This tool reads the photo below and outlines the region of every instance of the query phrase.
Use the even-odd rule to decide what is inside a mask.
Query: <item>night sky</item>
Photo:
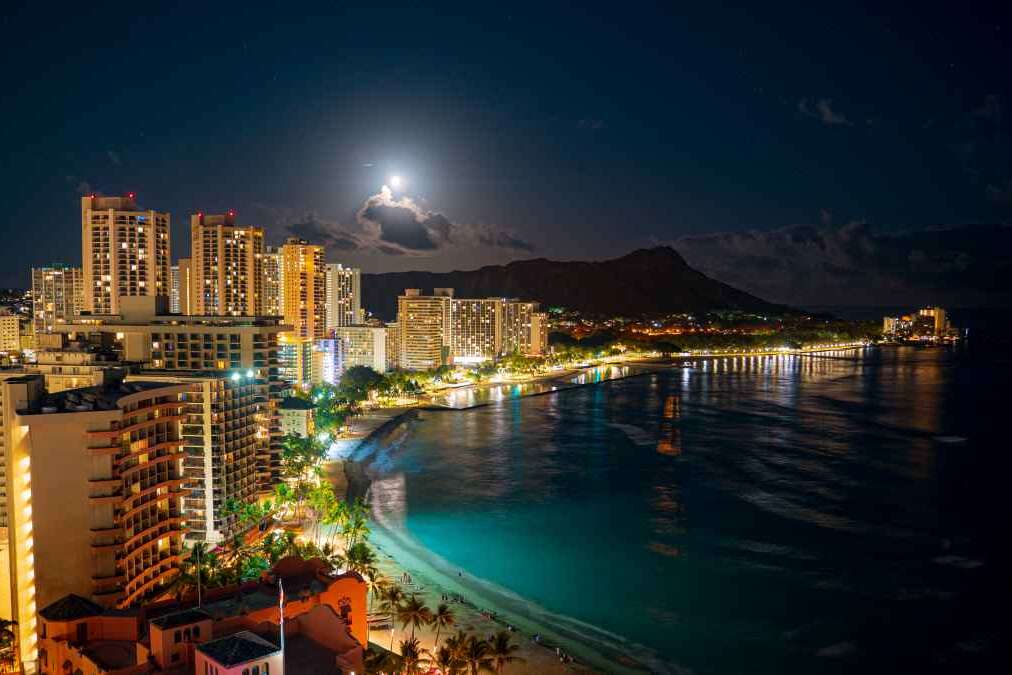
[[[714,3],[612,4],[597,12],[588,5],[521,8],[508,3],[342,9],[336,3],[214,4],[150,13],[145,4],[5,4],[0,37],[3,70],[0,180],[4,187],[0,285],[26,287],[31,263],[80,260],[79,194],[137,192],[141,205],[173,213],[173,258],[187,256],[189,213],[237,209],[240,221],[266,227],[275,243],[291,232],[328,244],[328,258],[375,272],[467,268],[521,258],[605,258],[659,243],[672,244],[695,266],[775,301],[858,304],[925,301],[944,290],[946,302],[981,304],[1000,300],[995,275],[1008,268],[1007,227],[971,228],[940,246],[930,230],[976,224],[999,225],[1012,220],[1012,24],[1002,5],[805,3],[747,9]],[[840,289],[855,278],[869,279],[858,298]],[[402,191],[380,190],[393,173],[407,181]]]

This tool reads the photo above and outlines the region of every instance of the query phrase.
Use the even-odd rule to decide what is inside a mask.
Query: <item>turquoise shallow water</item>
[[[939,672],[1002,670],[1006,635],[1002,604],[1007,595],[1004,492],[1009,461],[1002,445],[1004,404],[994,393],[1007,386],[1008,364],[967,354],[934,350],[887,349],[808,357],[732,359],[529,398],[498,397],[491,405],[465,411],[429,412],[360,454],[374,480],[370,495],[387,544],[411,555],[412,562],[459,583],[482,604],[553,626],[570,649],[606,671],[628,651],[659,672]]]

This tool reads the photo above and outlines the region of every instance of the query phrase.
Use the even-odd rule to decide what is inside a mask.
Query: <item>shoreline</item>
[[[512,625],[513,642],[520,648],[517,653],[525,662],[510,665],[506,672],[513,675],[614,673],[618,675],[639,675],[656,671],[633,656],[646,649],[577,620],[551,614],[505,588],[490,583],[439,557],[405,531],[385,523],[373,504],[371,545],[377,553],[379,570],[388,578],[401,583],[406,592],[419,595],[432,610],[445,601],[454,612],[456,623],[449,631],[442,630],[440,640],[460,628],[484,639]],[[352,499],[369,495],[374,483],[368,471],[368,458],[364,461],[347,459],[344,463],[348,488],[347,497]],[[391,644],[391,629],[371,628],[370,641],[388,649]],[[425,650],[434,647],[434,629],[424,628],[415,632]],[[399,416],[395,425],[389,425],[372,435],[371,441],[381,440],[410,418]],[[396,626],[393,638],[395,647],[407,634]],[[579,638],[588,634],[596,635],[598,646]],[[556,647],[574,660],[561,662]],[[400,582],[407,573],[412,583]],[[606,641],[614,644],[609,650],[602,643]],[[529,616],[538,611],[544,616]]]
[[[433,610],[442,602],[448,603],[458,619],[450,634],[460,627],[483,638],[512,626],[514,642],[521,649],[516,653],[526,661],[511,665],[506,671],[518,675],[586,673],[610,673],[633,675],[653,672],[650,666],[634,657],[647,649],[597,628],[566,617],[552,617],[550,612],[539,609],[546,617],[524,616],[536,606],[505,588],[497,587],[441,559],[411,537],[383,524],[374,514],[372,544],[380,559],[378,567],[385,576],[396,581],[407,573],[414,582],[404,590],[420,595]],[[473,410],[489,403],[463,408],[437,406],[409,408],[391,416],[357,441],[352,451],[334,463],[343,467],[346,500],[366,499],[374,482],[368,471],[369,457],[353,458],[357,451],[394,433],[405,423],[418,419],[418,411],[437,412]],[[617,377],[583,383],[568,383],[558,389],[535,392],[517,397],[537,396],[656,373],[661,369],[645,369]],[[370,629],[370,640],[386,648],[390,646],[390,629]],[[426,649],[434,645],[434,630],[424,629],[415,633]],[[597,632],[598,645],[591,644],[579,636]],[[568,663],[560,661],[556,647],[574,659]],[[395,643],[404,637],[402,630],[396,629]],[[651,364],[667,370],[669,364]],[[610,649],[603,647],[604,642],[613,643]]]
[[[572,619],[554,616],[546,610],[541,610],[542,616],[525,616],[523,612],[534,606],[507,588],[499,588],[449,564],[404,532],[399,532],[374,518],[374,546],[380,558],[379,568],[389,579],[399,579],[406,573],[421,584],[413,584],[405,590],[417,592],[433,610],[445,598],[460,598],[447,602],[457,615],[457,624],[449,632],[461,627],[483,637],[506,628],[508,621],[514,628],[514,641],[526,663],[512,665],[507,671],[521,675],[540,673],[629,673],[667,672],[664,664],[651,664],[651,650]],[[513,384],[558,385],[552,388],[511,396],[517,399],[574,390],[581,387],[654,374],[711,360],[744,356],[766,357],[792,355],[803,356],[855,350],[862,347],[852,346],[792,353],[703,355],[672,360],[637,361],[603,366],[631,368],[632,372],[595,381],[572,382],[571,378],[594,368],[568,371]],[[366,499],[374,482],[368,471],[369,457],[353,458],[360,449],[393,433],[405,422],[418,419],[418,411],[432,412],[465,411],[487,406],[497,401],[486,401],[469,406],[420,405],[398,410],[355,441],[353,448],[339,460],[343,467],[346,499]],[[374,630],[376,644],[389,647],[390,629]],[[416,633],[425,648],[430,648],[434,640],[433,630],[421,630]],[[558,646],[577,660],[569,663],[560,662],[554,650]],[[475,384],[470,389],[511,383]],[[596,632],[597,643],[590,642],[586,634]],[[530,637],[535,634],[542,635],[542,642],[534,642]],[[395,641],[404,638],[403,631],[396,630]]]

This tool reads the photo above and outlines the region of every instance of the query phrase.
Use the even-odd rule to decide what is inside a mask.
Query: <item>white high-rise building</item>
[[[338,327],[357,325],[362,323],[361,294],[361,275],[359,269],[331,263],[326,265],[326,282],[327,328],[328,332]]]
[[[450,307],[453,289],[436,289],[432,296],[423,296],[420,289],[406,289],[403,295],[398,297],[398,312],[400,367],[409,370],[426,370],[440,367],[449,363],[450,327]]]
[[[334,337],[343,344],[343,370],[356,366],[364,366],[369,367],[381,373],[386,372],[388,363],[387,347],[387,326],[356,325],[335,328]]]

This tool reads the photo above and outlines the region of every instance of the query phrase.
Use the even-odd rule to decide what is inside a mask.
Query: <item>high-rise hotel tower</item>
[[[191,216],[191,314],[203,316],[257,316],[263,314],[263,274],[264,230],[258,227],[236,225],[234,211],[225,214],[213,215],[199,213]]]
[[[326,299],[327,309],[326,326],[328,331],[335,328],[356,325],[362,323],[361,297],[361,275],[359,269],[347,267],[340,264],[326,264]]]
[[[119,312],[119,298],[129,296],[159,296],[168,301],[170,285],[170,265],[169,214],[143,209],[136,203],[134,193],[121,197],[86,196],[81,198],[83,284],[83,310],[96,314],[115,314]]]
[[[305,339],[323,339],[326,335],[326,288],[324,254],[323,246],[311,244],[298,238],[290,238],[280,247],[281,257],[282,306],[285,323],[293,327],[292,336]]]

